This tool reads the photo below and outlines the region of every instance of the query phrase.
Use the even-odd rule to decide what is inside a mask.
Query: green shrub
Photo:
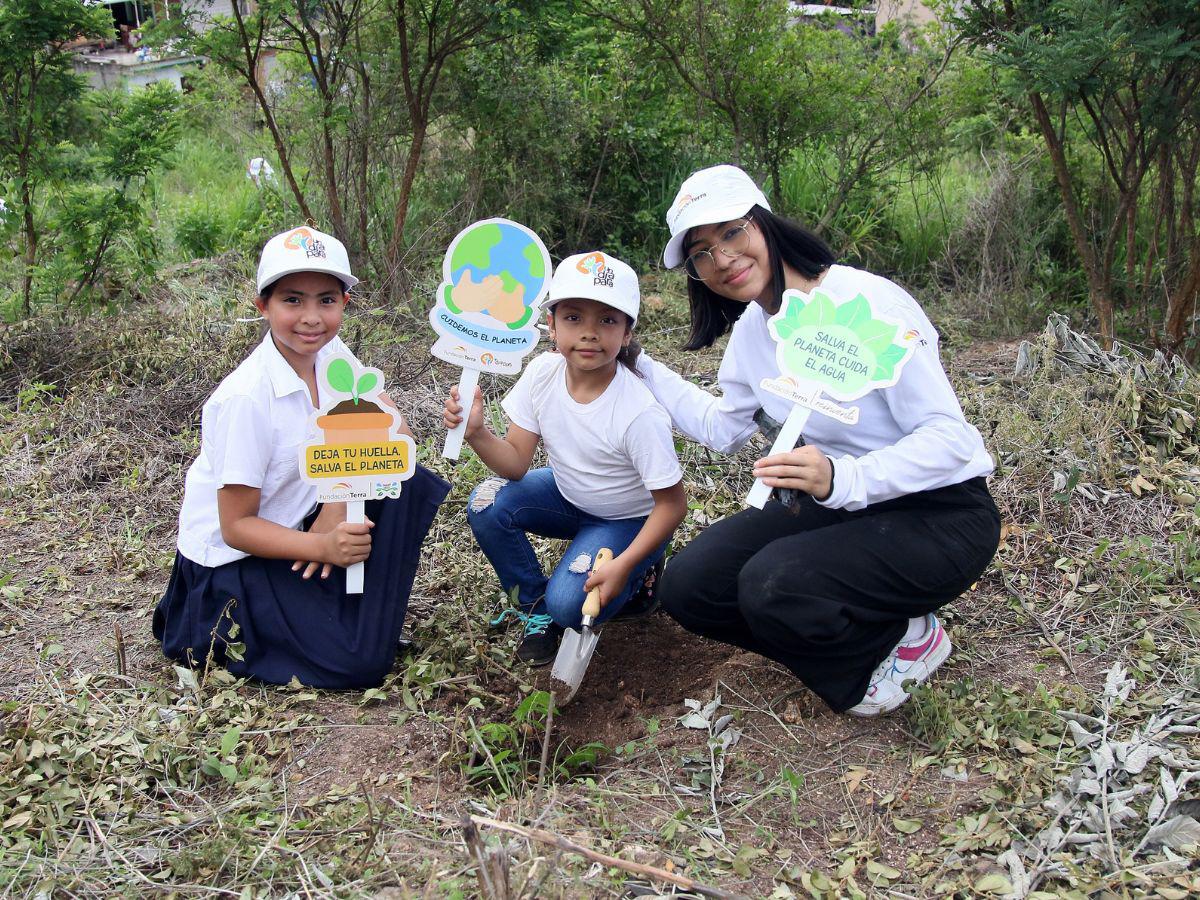
[[[219,211],[207,200],[198,200],[178,213],[174,231],[176,244],[185,254],[193,258],[201,258],[215,256],[223,249],[224,237],[226,229]]]

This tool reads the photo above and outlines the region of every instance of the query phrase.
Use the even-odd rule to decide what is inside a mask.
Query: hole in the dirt
[[[711,692],[717,672],[739,650],[689,634],[663,614],[632,622],[611,624],[605,628],[578,693],[556,716],[555,727],[560,739],[570,744],[599,741],[611,748],[646,736],[646,719],[659,718],[665,722],[686,712],[681,703],[685,698],[706,695]]]

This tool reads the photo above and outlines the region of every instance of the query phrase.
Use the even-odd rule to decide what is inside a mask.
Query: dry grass
[[[1181,392],[1046,369],[1030,380],[1008,378],[1013,345],[968,348],[950,363],[964,405],[1001,463],[993,487],[1006,521],[1005,541],[988,575],[947,613],[958,652],[901,716],[870,723],[832,715],[775,664],[686,635],[664,617],[608,629],[581,698],[545,727],[536,678],[512,663],[512,634],[489,631],[486,623],[504,601],[463,520],[463,502],[484,470],[469,456],[454,468],[436,456],[440,403],[458,373],[427,360],[428,328],[402,315],[368,309],[350,319],[347,340],[381,369],[424,443],[423,460],[455,484],[430,537],[409,609],[420,650],[401,661],[379,691],[356,694],[281,689],[237,682],[216,671],[198,683],[163,660],[149,634],[149,616],[169,569],[183,472],[196,451],[199,407],[218,379],[243,357],[259,333],[228,300],[237,281],[214,267],[177,277],[158,305],[81,323],[38,321],[7,329],[0,345],[0,449],[3,453],[0,578],[0,890],[19,897],[124,895],[614,897],[644,892],[647,877],[529,838],[484,827],[473,853],[463,843],[467,814],[551,831],[589,850],[751,897],[987,894],[1016,886],[1009,849],[1038,876],[1029,889],[1082,896],[1099,889],[1182,897],[1200,888],[1189,856],[1136,845],[1147,830],[1141,820],[1113,835],[1113,855],[1060,847],[1041,864],[1023,853],[1054,817],[1042,804],[1088,755],[1072,738],[1062,712],[1093,713],[1107,671],[1120,661],[1137,683],[1113,714],[1127,736],[1182,696],[1195,702],[1200,566],[1194,505],[1197,434],[1178,413],[1194,408],[1194,388]],[[734,460],[683,445],[691,509],[679,540],[740,506],[753,447]],[[649,292],[640,337],[653,353],[704,384],[714,378],[718,353],[681,354],[683,307],[673,285]],[[699,728],[682,725],[687,698],[712,706]],[[1174,759],[1195,758],[1195,734],[1172,732]],[[1157,784],[1133,804],[1144,820]],[[494,379],[485,388],[495,401],[505,385]]]

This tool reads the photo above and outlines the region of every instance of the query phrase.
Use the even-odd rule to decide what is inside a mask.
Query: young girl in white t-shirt
[[[594,252],[567,257],[556,269],[546,301],[549,329],[557,350],[534,357],[502,404],[510,422],[504,438],[496,437],[485,424],[481,391],[476,390],[465,428],[465,439],[496,476],[478,485],[468,501],[468,523],[508,593],[516,589],[525,628],[517,657],[535,666],[553,660],[564,627],[579,627],[586,592],[599,587],[603,608],[598,623],[617,614],[665,552],[667,542],[686,512],[686,500],[668,416],[639,378],[634,367],[638,350],[632,334],[641,303],[637,276],[627,264],[607,254]],[[526,535],[530,533],[573,541],[548,578]],[[451,429],[463,420],[456,388],[445,404],[444,424]],[[550,467],[528,471],[539,440],[545,448]],[[602,546],[611,549],[615,558],[593,571],[593,560]]]
[[[273,237],[263,249],[258,270],[256,305],[270,329],[258,347],[221,383],[203,407],[201,450],[187,474],[179,524],[178,548],[170,583],[154,614],[153,631],[168,657],[189,665],[223,664],[233,673],[283,685],[295,678],[305,685],[329,688],[362,688],[379,684],[392,666],[422,540],[450,486],[420,466],[397,499],[366,502],[366,523],[347,523],[345,503],[316,505],[316,488],[301,479],[297,456],[309,437],[310,418],[319,405],[317,369],[334,354],[353,356],[337,335],[354,278],[343,243],[312,228],[299,227]],[[346,595],[344,566],[365,561],[364,593]]]

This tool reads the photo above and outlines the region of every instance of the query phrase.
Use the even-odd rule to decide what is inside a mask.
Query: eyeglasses
[[[717,271],[717,262],[713,251],[718,251],[724,256],[731,259],[736,258],[744,254],[748,248],[749,242],[748,227],[754,219],[748,216],[742,223],[727,228],[721,239],[708,249],[699,251],[687,257],[684,263],[685,272],[691,279],[703,281],[711,277]]]

